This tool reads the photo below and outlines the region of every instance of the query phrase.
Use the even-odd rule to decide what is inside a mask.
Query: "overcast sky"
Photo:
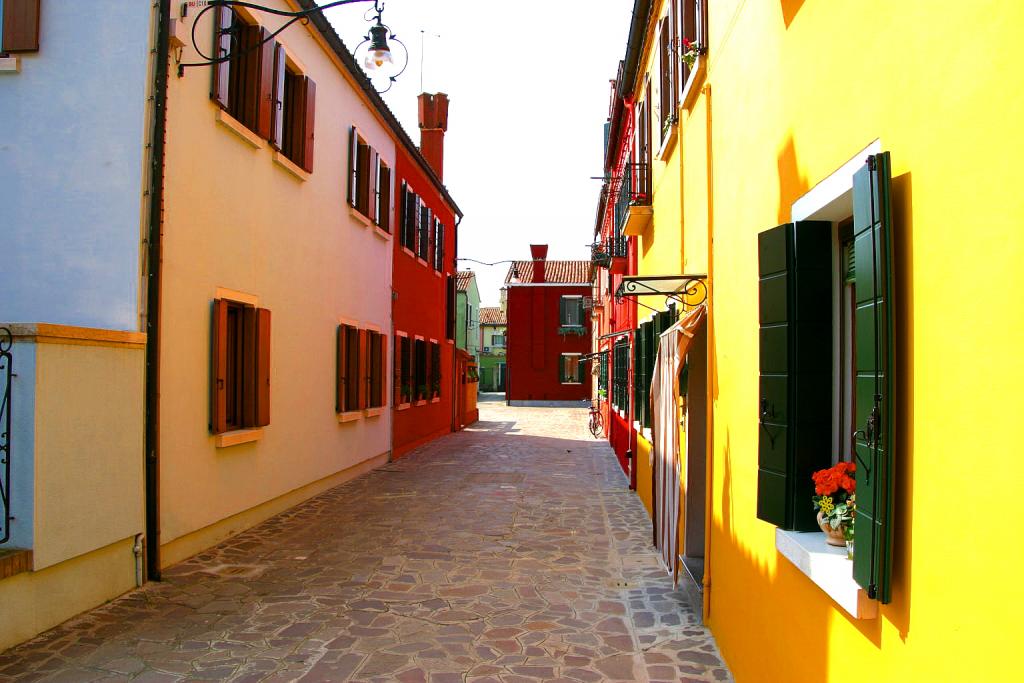
[[[602,174],[603,126],[607,116],[609,85],[624,54],[633,0],[582,0],[497,2],[492,0],[386,0],[383,20],[410,49],[409,67],[385,98],[414,141],[419,142],[416,96],[422,91],[447,93],[451,100],[445,155],[445,183],[465,215],[459,230],[459,256],[487,262],[529,258],[529,243],[548,243],[550,259],[588,259],[600,182],[589,178]],[[350,50],[355,47],[369,28],[363,17],[372,3],[358,3],[325,11]],[[483,305],[497,305],[508,263],[489,267],[463,261],[459,267],[476,271]]]

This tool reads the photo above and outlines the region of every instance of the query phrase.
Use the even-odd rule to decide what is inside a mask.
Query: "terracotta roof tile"
[[[507,319],[506,312],[499,307],[481,307],[479,313],[479,318],[480,324],[497,325],[507,325]]]
[[[591,279],[591,264],[590,260],[564,261],[546,260],[545,265],[545,282],[558,283],[589,283]],[[533,260],[514,261],[506,277],[505,283],[528,283],[532,280],[533,266]]]
[[[456,285],[457,291],[467,292],[469,288],[470,282],[472,282],[475,277],[475,273],[472,271],[460,271],[456,273]]]

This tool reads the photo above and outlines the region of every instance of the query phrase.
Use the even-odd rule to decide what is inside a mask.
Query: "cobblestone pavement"
[[[481,422],[460,433],[437,440],[402,459],[330,491],[167,571],[163,582],[152,583],[0,655],[0,680],[51,681],[334,681],[450,683],[463,682],[730,681],[712,639],[659,566],[650,543],[650,525],[638,498],[626,490],[626,482],[606,443],[585,435],[586,410],[512,408],[489,402],[481,405]]]

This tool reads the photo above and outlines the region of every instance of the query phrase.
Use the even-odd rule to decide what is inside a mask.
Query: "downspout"
[[[453,338],[452,349],[452,370],[451,375],[452,391],[451,395],[452,399],[451,418],[452,432],[461,431],[461,421],[458,412],[459,401],[457,392],[459,387],[457,372],[457,345]],[[455,222],[453,254],[453,270],[452,277],[457,279],[454,281],[457,282],[458,240],[458,230],[463,218],[462,214],[457,214]],[[452,304],[457,306],[457,288],[456,291],[456,301]],[[453,324],[453,336],[457,334]],[[455,315],[455,311],[452,311],[451,315]]]
[[[146,240],[146,327],[144,473],[145,481],[145,547],[147,579],[160,581],[159,458],[160,377],[159,372],[160,350],[160,321],[162,246],[162,228],[168,75],[170,54],[169,47],[169,35],[171,0],[157,0],[158,10],[153,97],[152,133],[149,160],[149,216]]]
[[[706,313],[707,337],[706,368],[707,375],[705,404],[706,424],[706,456],[704,572],[702,582],[702,621],[707,624],[711,611],[711,542],[713,523],[713,508],[714,462],[715,457],[714,444],[715,346],[713,304],[714,263],[713,258],[713,159],[711,97],[710,85],[706,84],[702,90],[705,100],[706,122],[706,164],[708,217],[707,226],[707,281]]]

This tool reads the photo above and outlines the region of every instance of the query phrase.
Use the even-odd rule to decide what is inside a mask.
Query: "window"
[[[707,47],[707,13],[705,7],[705,0],[672,0],[669,4],[670,40],[670,58],[674,71],[673,94],[676,102],[685,94],[686,88],[695,72],[694,68],[689,66],[684,58],[685,52],[696,50],[702,53]]]
[[[505,336],[502,334],[492,334],[491,337],[491,345],[497,347],[505,347]]]
[[[600,392],[605,392],[601,395],[607,397],[609,372],[609,351],[602,351],[598,357],[599,361],[598,390]]]
[[[891,598],[891,568],[893,536],[893,460],[892,313],[891,309],[892,249],[889,154],[868,154],[866,164],[852,174],[852,226],[843,220],[838,227],[840,258],[833,261],[833,224],[826,221],[799,221],[763,231],[758,237],[759,265],[760,378],[757,517],[787,530],[815,531],[819,530],[808,502],[813,492],[811,472],[831,466],[834,447],[849,447],[857,464],[856,552],[853,561],[853,578],[870,596],[886,604]]]
[[[456,319],[456,283],[454,275],[447,275],[446,327],[446,338],[453,341],[455,337]]]
[[[420,198],[411,190],[405,181],[402,182],[401,201],[402,213],[400,231],[400,243],[404,247],[415,253],[417,248],[416,243],[422,206]]]
[[[336,412],[343,413],[359,410],[365,407],[365,368],[361,362],[365,352],[365,334],[354,325],[340,324],[337,329],[337,353]]]
[[[658,44],[659,88],[659,105],[661,139],[664,140],[666,132],[676,121],[675,110],[675,104],[678,100],[675,83],[676,61],[673,48],[674,43],[672,15],[673,11],[672,7],[674,3],[670,1],[669,6],[669,16],[661,19],[659,23]]]
[[[391,170],[380,156],[358,133],[354,125],[349,132],[349,174],[347,196],[349,205],[386,231],[390,232],[391,218]]]
[[[34,52],[39,50],[39,36],[40,0],[0,0],[0,9],[2,13],[0,17],[0,25],[2,29],[0,36],[0,54],[23,52]]]
[[[564,327],[583,327],[583,301],[582,296],[562,296],[560,300],[560,325]]]
[[[444,269],[444,250],[445,226],[439,219],[435,218],[434,238],[433,267],[435,271],[442,272]]]
[[[217,434],[233,430],[265,426],[270,423],[270,310],[227,299],[216,299],[213,303],[211,397],[210,432]]]
[[[416,245],[415,251],[417,256],[425,261],[429,259],[430,235],[430,229],[432,221],[432,211],[426,206],[420,203],[419,208],[419,219],[417,224]]]
[[[613,348],[613,357],[612,380],[613,385],[612,402],[615,407],[623,411],[628,410],[628,388],[629,352],[630,348],[628,340],[624,339],[615,344]]]
[[[431,380],[430,387],[430,398],[439,398],[441,394],[441,383],[442,379],[441,370],[441,352],[440,345],[435,341],[430,341],[430,376]]]
[[[428,399],[428,375],[429,373],[426,342],[422,339],[416,338],[414,344],[414,354],[413,367],[414,375],[413,400],[418,402]]]
[[[270,37],[269,32],[226,6],[217,6],[215,10],[215,41],[218,57],[230,56],[228,60],[214,64],[211,97],[228,114],[262,138],[267,140],[284,155],[307,171],[312,172],[315,107],[315,84],[310,78],[301,75],[293,65],[289,64],[283,47]]]
[[[313,133],[315,106],[315,83],[307,77],[302,75],[288,62],[283,46],[274,44],[274,98],[271,113],[272,121],[270,141],[283,155],[307,171],[312,171],[313,163]]]
[[[574,353],[572,354],[561,354],[560,359],[560,382],[563,384],[579,384],[583,383],[583,368],[584,364],[581,360],[581,354]]]
[[[411,403],[412,397],[412,347],[410,339],[404,335],[396,335],[395,344],[395,368],[394,372],[395,400],[396,406]]]

